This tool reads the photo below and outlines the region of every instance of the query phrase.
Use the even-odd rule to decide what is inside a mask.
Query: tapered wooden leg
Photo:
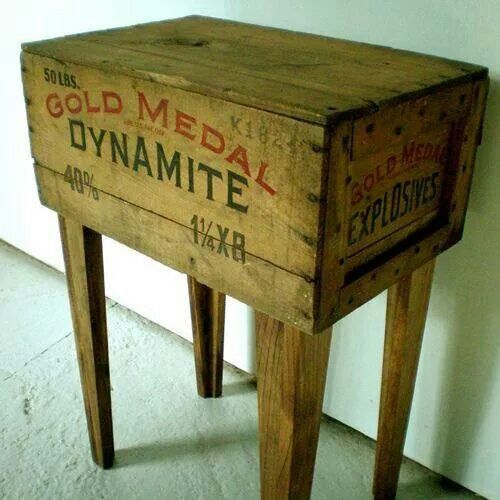
[[[196,373],[198,394],[204,398],[221,396],[222,392],[223,341],[224,337],[225,295],[214,290],[198,282],[195,278],[188,276],[188,282],[191,312]]]
[[[395,497],[402,458],[404,443],[415,382],[431,287],[435,261],[432,260],[388,289],[386,326],[380,407],[373,492],[376,499],[391,499]]]
[[[311,491],[318,438],[331,336],[331,330],[312,336],[261,313],[256,313],[257,353],[257,373],[260,451],[261,497],[265,500],[298,499],[308,499]]]
[[[94,461],[103,468],[110,468],[113,462],[114,454],[107,335],[103,268],[101,235],[70,219],[60,216],[59,220],[69,294],[80,374],[91,448]]]

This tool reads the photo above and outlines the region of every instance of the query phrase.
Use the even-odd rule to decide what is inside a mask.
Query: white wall
[[[1,94],[3,104],[0,116],[0,237],[51,265],[62,268],[56,217],[38,203],[31,165],[20,82],[18,58],[20,42],[84,31],[198,13],[393,46],[482,64],[490,67],[491,83],[483,143],[480,149],[463,242],[438,259],[437,267],[405,451],[408,456],[485,496],[500,499],[500,224],[500,6],[499,0],[377,0],[323,0],[309,1],[287,0],[219,1],[215,0],[174,2],[88,0],[74,4],[61,0],[32,1],[16,0],[0,18]],[[324,412],[375,438],[377,418],[385,310],[385,293],[344,319],[335,327],[325,401]],[[189,339],[190,325],[185,277],[109,240],[105,242],[106,285],[109,296]],[[244,369],[253,370],[254,356],[251,315],[247,307],[230,299],[227,310],[226,359]]]

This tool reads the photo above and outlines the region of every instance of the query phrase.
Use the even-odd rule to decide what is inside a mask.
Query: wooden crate
[[[41,202],[65,216],[75,218],[96,231],[109,236],[307,333],[319,332],[458,241],[461,237],[487,90],[487,69],[477,66],[394,49],[207,18],[189,17],[180,19],[27,44],[23,45],[22,68],[33,159]]]

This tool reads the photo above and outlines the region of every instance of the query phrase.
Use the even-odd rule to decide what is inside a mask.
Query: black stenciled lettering
[[[206,172],[207,183],[206,194],[206,198],[210,200],[214,200],[213,195],[213,177],[216,177],[222,180],[223,177],[221,172],[207,165],[200,162],[198,166],[198,170]]]
[[[91,136],[95,146],[96,150],[96,156],[101,157],[101,150],[102,144],[107,130],[101,129],[99,132],[98,136],[96,136],[93,127],[88,127]]]
[[[368,220],[371,208],[371,205],[368,205],[365,210],[360,212],[361,225],[361,229],[358,238],[360,241],[364,236],[368,236],[370,233],[369,229]]]
[[[147,150],[145,144],[144,137],[138,136],[137,140],[136,149],[133,168],[134,171],[138,172],[139,166],[146,167],[148,176],[153,177],[149,161]]]
[[[381,222],[382,227],[386,227],[389,223],[389,221],[387,217],[387,212],[388,204],[387,200],[388,196],[388,192],[384,193],[383,202],[383,207],[382,220],[382,224]]]
[[[382,210],[382,200],[381,198],[377,198],[373,203],[372,214],[371,221],[372,219],[371,227],[371,231],[369,232],[373,233],[374,232],[376,223],[378,218],[381,214]]]
[[[427,198],[427,192],[429,187],[429,183],[431,179],[431,177],[429,176],[425,178],[423,187],[422,202],[424,204],[428,202],[430,198]]]
[[[403,185],[402,196],[402,197],[404,204],[404,208],[400,213],[401,217],[405,215],[409,210],[408,211],[409,203],[409,196],[407,190],[410,185],[411,187],[411,182],[409,181],[405,181]]]
[[[415,191],[416,181],[414,178],[411,182],[411,189],[410,202],[408,212],[411,212],[413,209],[414,195]]]
[[[239,262],[245,263],[245,235],[236,231],[233,231],[233,244],[232,255],[234,261]]]
[[[440,172],[435,172],[430,175],[397,183],[380,197],[376,199],[365,207],[364,210],[354,212],[351,216],[349,221],[348,236],[348,245],[350,246],[360,242],[366,237],[375,233],[377,229],[383,228],[415,210],[434,199],[438,192],[438,187],[437,180],[440,176]]]
[[[121,145],[118,139],[116,133],[111,131],[110,133],[111,153],[112,162],[117,163],[117,153],[120,158],[122,163],[125,167],[129,167],[128,153],[127,136],[125,133],[121,133]]]
[[[415,182],[415,209],[417,208],[421,205],[422,199],[423,189],[425,178],[420,178],[422,179],[417,179]]]
[[[86,149],[86,138],[85,127],[82,121],[78,120],[69,119],[70,139],[70,146],[83,151],[87,150]],[[77,137],[75,135],[75,126],[79,131],[79,137],[80,141],[78,142],[76,141]]]
[[[392,193],[391,200],[391,204],[390,219],[393,223],[399,216],[401,197],[401,183],[397,183],[393,188]]]
[[[234,194],[241,196],[242,194],[242,187],[235,185],[235,181],[248,187],[248,182],[247,178],[240,175],[230,170],[227,171],[228,177],[227,181],[228,183],[228,191],[227,206],[242,212],[243,213],[247,213],[248,209],[248,205],[243,205],[234,201]]]
[[[436,179],[439,177],[440,173],[441,172],[434,172],[431,177],[431,185],[432,191],[430,195],[429,194],[429,199],[431,199],[431,200],[435,198],[437,191]]]
[[[194,193],[194,160],[190,157],[188,157],[188,191],[192,193]]]
[[[217,224],[219,235],[220,240],[219,241],[219,246],[217,252],[219,254],[225,253],[223,254],[227,257],[230,257],[229,256],[226,244],[227,237],[229,233],[229,228],[225,227],[223,227],[219,224]]]
[[[161,142],[148,143],[144,137],[140,136],[130,138],[125,133],[85,126],[84,121],[73,119],[68,119],[70,146],[79,150],[92,152],[98,159],[106,155],[115,164],[121,164],[127,168],[131,167],[137,173],[143,169],[148,176],[160,181],[167,180],[175,182],[176,187],[185,189],[189,192],[205,195],[206,199],[212,201],[216,198],[220,201],[225,201],[228,208],[247,214],[249,206],[243,202],[246,188],[249,184],[248,178],[231,170],[222,170],[195,160],[179,151],[170,152]],[[87,142],[87,129],[91,140]],[[216,179],[220,181],[220,186],[215,185]],[[204,174],[207,179],[201,180]],[[105,147],[109,140],[109,148]],[[156,169],[153,175],[152,168]]]
[[[169,164],[167,159],[162,144],[157,142],[157,180],[163,180],[163,170],[164,168],[168,178],[170,181],[175,171],[175,183],[177,187],[181,187],[180,153],[177,151],[174,152],[171,159]]]

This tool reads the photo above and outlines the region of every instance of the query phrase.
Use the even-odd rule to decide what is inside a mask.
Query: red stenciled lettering
[[[139,114],[139,119],[144,120],[144,109],[148,114],[150,119],[154,124],[161,113],[162,115],[162,127],[167,128],[167,120],[168,100],[162,98],[156,107],[153,111],[149,104],[145,95],[143,92],[138,92]]]
[[[415,158],[413,159],[417,162],[421,161],[423,159],[424,145],[423,143],[419,143],[416,147]]]
[[[414,161],[415,149],[415,143],[413,140],[412,142],[403,146],[402,160],[402,164],[404,165],[412,163]]]
[[[363,185],[364,189],[368,192],[372,189],[375,184],[375,178],[374,174],[371,172],[364,177],[363,181]]]
[[[225,148],[225,141],[223,135],[217,130],[204,123],[203,124],[201,140],[201,145],[217,154],[221,154]],[[214,144],[214,138],[218,143],[219,144]]]
[[[67,95],[66,94],[65,101],[66,107],[70,113],[74,114],[79,113],[81,112],[82,108],[82,103],[81,99],[79,95],[75,93],[71,93]],[[71,102],[76,102],[76,106],[72,106]]]
[[[100,112],[100,107],[98,106],[92,106],[90,103],[88,92],[89,91],[84,91],[83,93],[84,95],[86,108],[87,112],[91,113],[95,113]]]
[[[392,178],[395,173],[397,162],[397,160],[395,156],[390,156],[387,160],[387,176]]]
[[[230,155],[225,158],[227,162],[240,165],[244,172],[247,176],[251,177],[251,174],[247,154],[247,150],[239,144]]]
[[[268,163],[261,162],[261,166],[260,166],[256,180],[257,185],[258,184],[271,195],[274,195],[277,191],[274,189],[265,182],[264,179],[265,172],[268,167]]]
[[[431,143],[427,143],[424,148],[424,150],[423,159],[427,159],[431,158],[434,148],[434,147]]]
[[[117,93],[110,91],[102,91],[103,102],[104,108],[104,112],[109,113],[117,114],[121,113],[123,108],[123,104],[121,98]],[[112,105],[114,100],[114,106]]]
[[[361,187],[359,183],[355,182],[353,185],[351,192],[351,205],[355,205],[361,201],[363,197],[363,192]]]
[[[59,97],[57,93],[52,93],[47,96],[46,101],[46,106],[47,110],[51,116],[56,118],[61,117],[64,112],[64,110]],[[54,102],[54,107],[53,105]]]
[[[176,122],[175,131],[180,134],[192,140],[195,138],[195,134],[191,132],[192,126],[196,124],[196,119],[189,115],[178,110],[176,110]]]

